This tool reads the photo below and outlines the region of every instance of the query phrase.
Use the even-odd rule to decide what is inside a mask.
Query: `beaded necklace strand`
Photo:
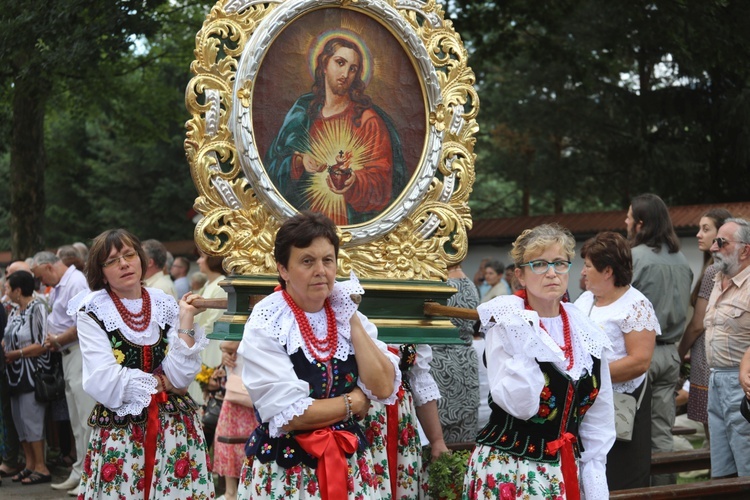
[[[142,308],[140,312],[136,313],[130,312],[115,293],[108,289],[108,293],[125,324],[134,331],[139,332],[145,331],[149,326],[151,319],[151,304],[149,294],[145,288],[141,286],[142,302]]]
[[[338,336],[335,314],[328,299],[325,300],[324,305],[327,323],[327,335],[322,339],[317,338],[304,311],[297,305],[287,291],[282,291],[283,296],[293,313],[297,322],[302,337],[308,350],[316,360],[325,363],[332,359],[336,351]]]
[[[569,322],[568,316],[562,304],[559,306],[563,327],[563,334],[564,344],[563,346],[559,346],[563,352],[565,356],[569,361],[567,369],[569,370],[572,368],[574,359],[573,358],[570,323]],[[524,297],[525,310],[533,310],[530,305],[527,297]],[[540,317],[540,327],[549,335],[548,331],[542,322]]]

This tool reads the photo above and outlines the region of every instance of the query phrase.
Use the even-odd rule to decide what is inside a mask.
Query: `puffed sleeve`
[[[177,332],[177,328],[171,327],[167,334],[169,345],[169,350],[162,364],[163,369],[170,382],[177,388],[187,388],[200,370],[201,366],[201,351],[208,345],[209,341],[200,325],[194,323],[195,335],[195,341],[193,347],[188,347],[184,340],[179,337]],[[173,324],[179,324],[174,321]]]
[[[82,356],[82,377],[83,389],[94,399],[121,416],[140,414],[150,403],[151,395],[156,393],[157,381],[152,375],[137,369],[121,367],[117,362],[107,335],[91,317],[86,312],[78,312],[77,317],[77,328]]]
[[[432,359],[432,350],[429,344],[417,344],[416,348],[417,354],[415,364],[408,372],[406,376],[412,389],[415,406],[421,406],[431,401],[440,399],[440,394],[438,386],[430,372],[430,363]]]
[[[269,433],[274,437],[281,435],[283,427],[296,416],[302,415],[313,402],[309,395],[310,388],[308,383],[298,378],[290,358],[283,345],[266,331],[246,325],[242,340],[238,352],[243,360],[242,378],[255,407],[258,411],[262,421],[269,423]]]
[[[527,420],[535,415],[539,409],[539,396],[544,386],[544,376],[536,360],[522,352],[513,355],[507,351],[502,342],[503,325],[497,324],[486,333],[486,347],[485,354],[487,362],[488,381],[493,402],[518,419]]]
[[[601,368],[600,376],[601,380],[599,393],[595,402],[586,413],[579,428],[579,437],[584,449],[579,462],[580,474],[584,495],[587,500],[609,499],[609,492],[606,477],[606,457],[616,439],[614,416],[614,406],[611,380],[607,358],[608,351],[602,351]]]
[[[360,378],[358,381],[358,386],[369,399],[375,401],[388,405],[396,402],[398,390],[401,385],[402,379],[402,375],[399,366],[399,357],[393,353],[389,351],[388,346],[377,338],[378,333],[377,328],[365,315],[357,311],[361,322],[366,331],[381,352],[383,352],[394,367],[395,375],[393,391],[389,397],[382,399],[375,396],[365,385]],[[348,327],[348,317],[346,323]]]

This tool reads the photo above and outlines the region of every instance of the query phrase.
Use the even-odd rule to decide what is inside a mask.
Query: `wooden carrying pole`
[[[446,306],[433,302],[428,301],[424,303],[424,314],[427,316],[439,316],[462,319],[477,321],[479,320],[478,312],[474,309],[461,308],[457,307]]]
[[[424,312],[425,316],[440,316],[477,321],[479,318],[476,310],[442,305],[436,302],[428,301],[424,303]],[[199,308],[220,309],[227,309],[227,299],[202,299],[193,300],[193,305]]]

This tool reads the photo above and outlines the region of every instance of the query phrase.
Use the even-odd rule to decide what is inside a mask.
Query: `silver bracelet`
[[[178,329],[178,334],[183,334],[187,335],[192,338],[196,337],[195,336],[195,330],[193,329]]]
[[[352,417],[351,402],[349,394],[345,394],[341,396],[344,398],[346,413],[346,421],[350,420]]]

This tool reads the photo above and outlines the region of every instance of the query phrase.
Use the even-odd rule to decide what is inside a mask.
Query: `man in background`
[[[32,271],[35,276],[40,278],[43,284],[53,288],[50,295],[51,311],[47,318],[47,332],[44,346],[50,350],[62,353],[63,374],[65,379],[66,400],[75,442],[76,460],[67,479],[61,483],[51,484],[52,489],[65,490],[71,495],[77,495],[83,464],[91,434],[91,429],[88,425],[88,419],[96,402],[82,388],[82,357],[78,342],[78,336],[75,319],[67,314],[68,301],[76,295],[89,289],[85,276],[73,266],[67,266],[52,252],[38,252],[33,259]]]
[[[178,299],[184,296],[190,289],[190,281],[188,277],[188,273],[190,268],[190,263],[188,259],[184,257],[176,257],[170,269],[170,274],[174,282],[174,286]]]
[[[179,300],[177,293],[171,279],[163,272],[167,259],[167,253],[166,249],[162,243],[154,239],[150,239],[143,242],[142,246],[148,260],[146,271],[143,277],[145,286],[159,289]]]
[[[740,476],[750,476],[750,423],[741,416],[740,407],[743,399],[750,395],[750,375],[747,364],[750,359],[746,353],[750,351],[750,224],[746,219],[728,218],[720,228],[710,250],[719,269],[711,295],[709,299],[704,320],[705,332],[706,357],[710,371],[708,401],[708,414],[711,443],[711,477],[716,478]],[[748,358],[743,364],[743,357]]]
[[[628,238],[632,246],[633,269],[632,286],[644,294],[652,303],[660,324],[662,335],[657,339],[649,370],[649,382],[652,387],[652,421],[651,432],[652,452],[673,452],[672,428],[675,418],[675,397],[674,392],[680,373],[680,360],[676,347],[686,326],[691,284],[693,275],[687,260],[679,248],[679,241],[672,224],[667,207],[657,195],[647,193],[633,198],[626,220]],[[674,475],[652,476],[652,485],[674,483]]]

